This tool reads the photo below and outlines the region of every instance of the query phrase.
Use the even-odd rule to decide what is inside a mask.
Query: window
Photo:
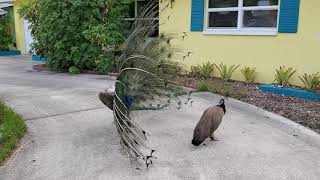
[[[150,1],[151,0],[133,0],[133,1],[130,5],[129,13],[129,17],[124,19],[128,21],[131,23],[132,25],[137,17],[138,18],[144,10],[146,6],[147,6]],[[159,35],[159,27],[157,27],[154,31],[154,32],[151,36],[151,37],[155,37]],[[159,22],[159,18],[158,13],[155,18],[156,22]],[[160,9],[155,9],[158,10]]]
[[[207,23],[207,31],[204,33],[211,34],[218,34],[253,35],[274,35],[277,33],[278,23],[279,0],[208,0]]]
[[[13,6],[13,3],[10,1],[9,0],[2,2],[0,0],[0,18],[4,15],[8,13],[8,8]]]

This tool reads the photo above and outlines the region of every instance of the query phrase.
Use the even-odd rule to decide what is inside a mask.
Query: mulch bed
[[[269,111],[280,115],[292,120],[313,130],[320,133],[320,101],[313,101],[300,99],[298,98],[282,96],[271,93],[263,92],[257,89],[260,84],[248,84],[239,81],[235,81],[227,82],[219,78],[210,78],[205,80],[209,87],[210,92],[234,98],[247,103],[251,104]],[[197,85],[205,79],[200,78],[181,76],[175,79],[177,83],[186,87],[197,89]],[[45,64],[34,65],[33,68],[34,70],[39,71],[49,70]]]
[[[35,71],[46,71],[50,70],[49,67],[48,69],[46,64],[38,64],[36,65],[35,65],[31,68]]]
[[[278,95],[271,93],[263,92],[257,89],[260,84],[247,84],[243,82],[237,81],[227,82],[219,78],[211,78],[206,80],[207,83],[211,92],[228,96],[264,109],[271,112],[278,114],[292,120],[317,132],[320,133],[320,101],[315,101],[305,100],[297,98]],[[176,82],[184,86],[196,89],[199,82],[204,81],[204,80],[199,78],[181,77],[176,78]]]

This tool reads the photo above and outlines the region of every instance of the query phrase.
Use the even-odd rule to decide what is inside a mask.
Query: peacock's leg
[[[211,141],[219,141],[219,140],[215,138],[214,133],[210,136]]]

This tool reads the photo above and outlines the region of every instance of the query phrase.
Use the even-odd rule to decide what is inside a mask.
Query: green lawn
[[[4,163],[5,159],[8,158],[26,132],[27,128],[25,123],[21,116],[16,113],[11,109],[7,107],[1,102],[0,103],[0,165]]]

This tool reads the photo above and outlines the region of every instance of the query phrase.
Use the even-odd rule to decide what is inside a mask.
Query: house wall
[[[219,64],[222,62],[229,65],[241,63],[242,67],[247,66],[256,67],[258,72],[258,81],[264,83],[269,83],[273,82],[276,68],[283,65],[292,67],[296,69],[298,74],[311,73],[320,72],[320,24],[318,19],[320,16],[320,12],[317,7],[320,7],[320,1],[301,0],[300,9],[299,26],[298,33],[290,34],[286,34],[280,33],[275,36],[243,36],[221,35],[205,35],[201,32],[190,32],[191,10],[191,0],[175,0],[175,4],[172,9],[168,8],[161,12],[160,22],[160,33],[177,33],[177,40],[173,41],[174,45],[185,52],[190,51],[194,53],[183,62],[182,53],[177,53],[175,59],[183,63],[188,67],[209,61]],[[238,70],[232,79],[243,80],[242,74]],[[181,37],[182,32],[187,32],[188,36],[183,41]],[[298,77],[294,77],[294,84],[300,84]],[[161,4],[162,8],[165,4]]]
[[[24,21],[20,16],[18,12],[20,5],[19,7],[19,2],[21,1],[16,0],[14,4],[14,15],[15,21],[16,39],[17,49],[21,51],[23,54],[25,51],[24,28]]]

